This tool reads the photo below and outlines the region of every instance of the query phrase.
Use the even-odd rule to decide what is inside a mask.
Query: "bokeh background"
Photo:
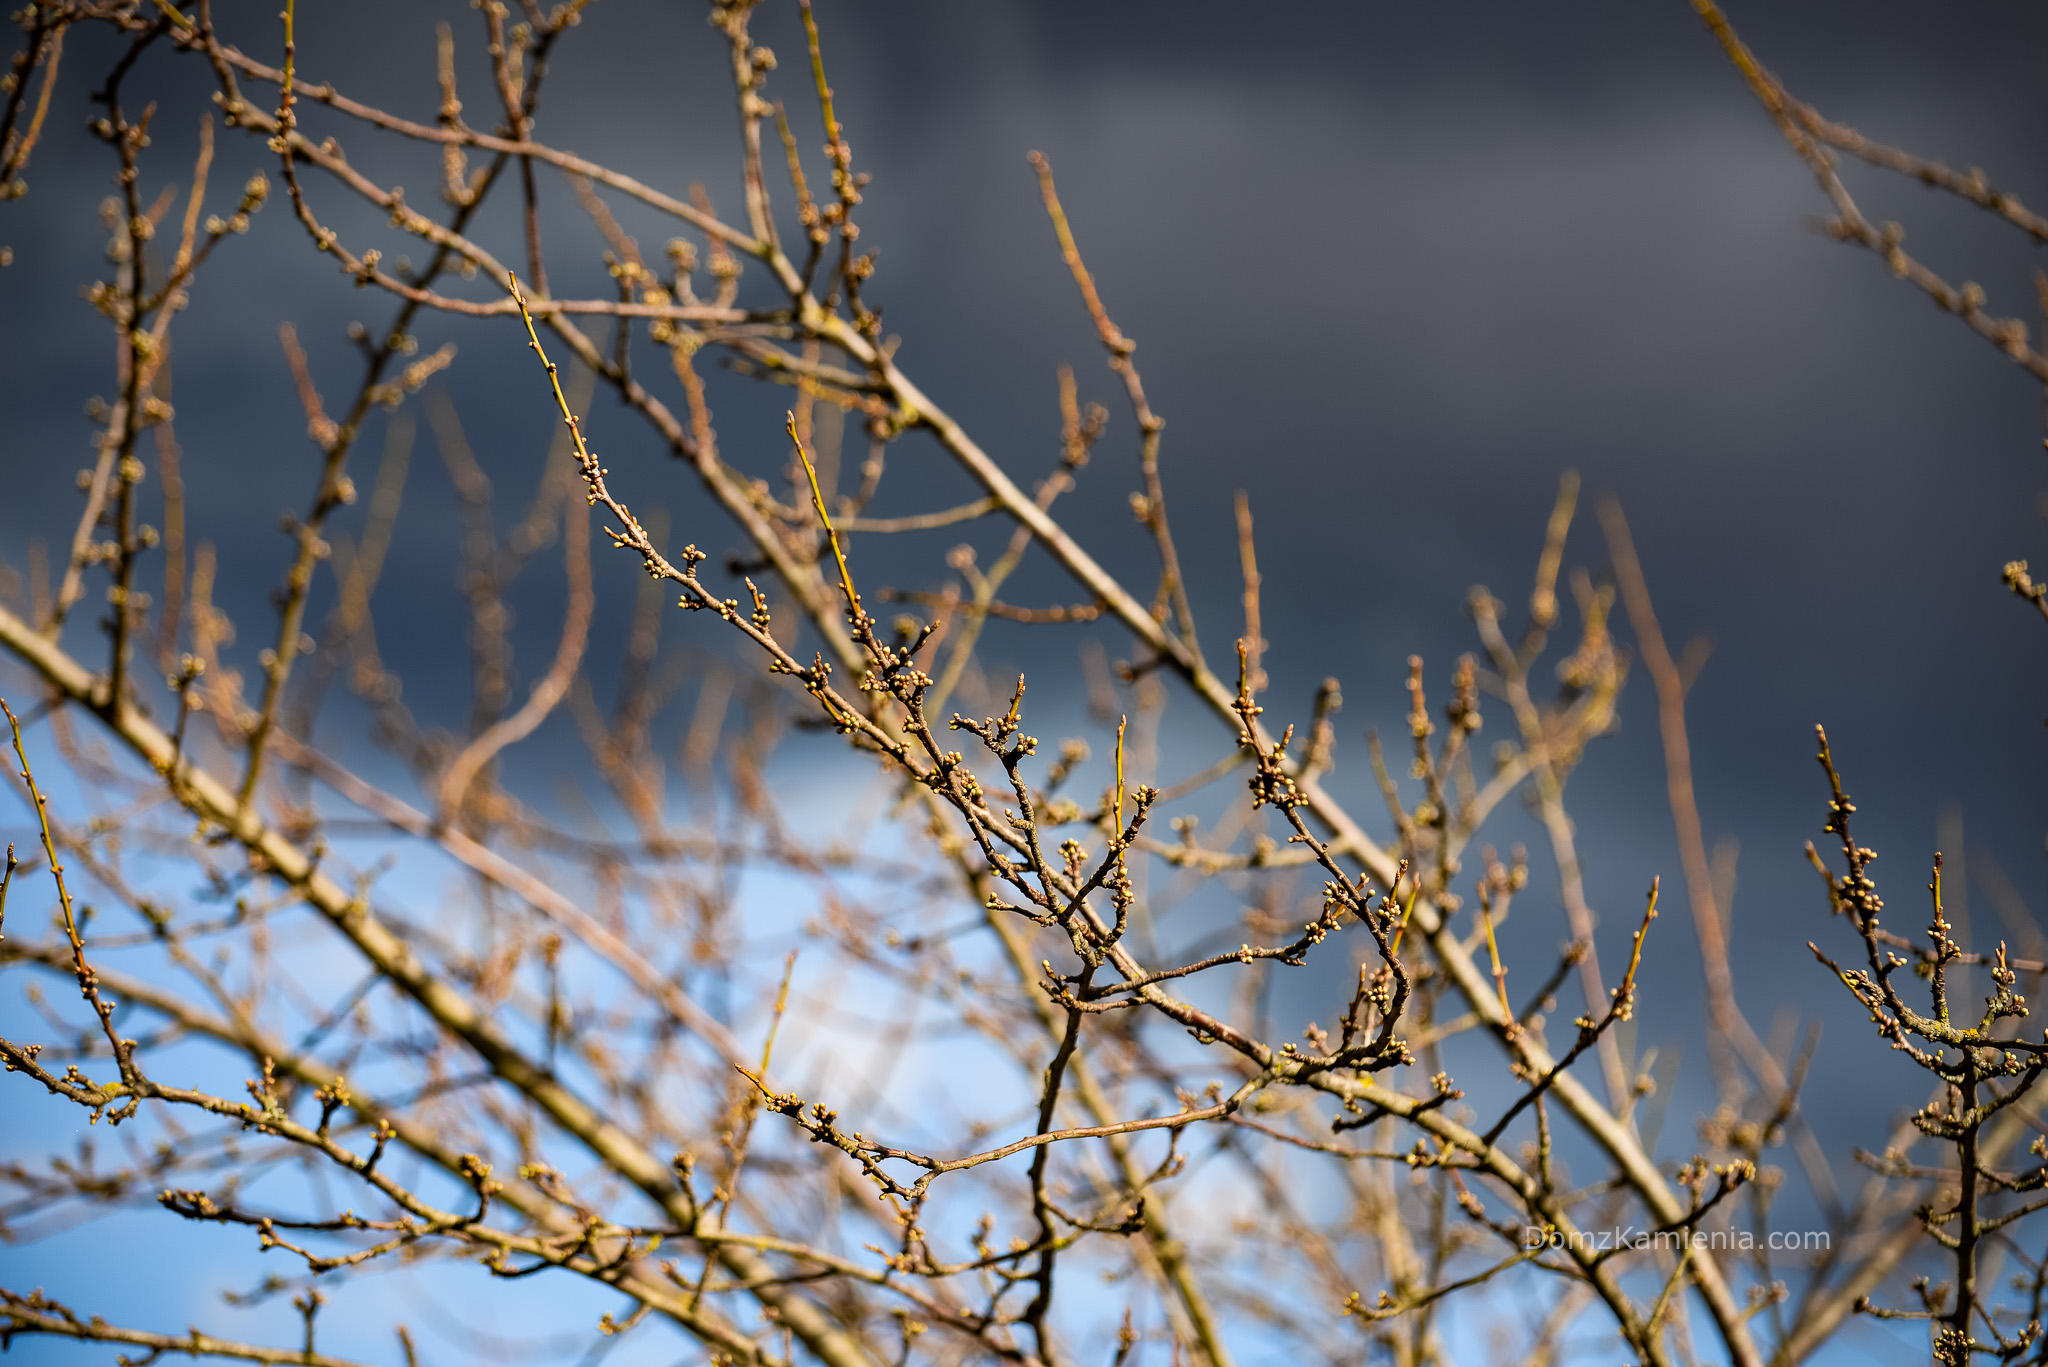
[[[1056,453],[1053,367],[1066,360],[1115,416],[1066,514],[1084,541],[1133,568],[1131,430],[1042,215],[1025,151],[1049,155],[1083,250],[1163,417],[1170,506],[1213,652],[1238,626],[1232,493],[1248,490],[1259,529],[1275,717],[1301,714],[1325,674],[1343,680],[1339,786],[1372,812],[1362,728],[1400,735],[1406,657],[1421,653],[1436,689],[1474,641],[1461,604],[1478,583],[1520,609],[1561,471],[1625,505],[1668,639],[1713,638],[1688,708],[1705,836],[1740,848],[1732,915],[1739,997],[1761,1029],[1785,1014],[1825,1024],[1806,1109],[1832,1153],[1876,1142],[1920,1095],[1803,946],[1840,935],[1802,851],[1823,821],[1811,726],[1827,724],[1893,903],[1916,925],[1927,857],[1942,847],[1963,919],[1980,940],[2026,940],[2048,903],[2042,625],[1998,583],[2007,559],[2048,561],[2041,386],[1870,258],[1820,235],[1821,196],[1682,0],[1544,5],[822,3],[819,8],[841,111],[868,187],[862,244],[880,252],[872,289],[906,370],[1015,471],[1048,468]],[[310,256],[281,198],[204,275],[174,333],[178,430],[201,536],[247,572],[222,586],[223,606],[255,628],[287,554],[275,517],[303,503],[315,466],[275,330],[292,321],[332,395],[354,384],[345,326],[390,311]],[[1796,94],[1868,134],[1990,175],[2029,204],[2048,200],[2048,14],[2027,4],[1784,3],[1741,5],[1730,17]],[[92,431],[83,406],[112,387],[109,333],[79,294],[104,268],[96,205],[112,188],[113,155],[86,133],[86,94],[112,50],[79,34],[25,200],[0,206],[0,539],[8,564],[68,537]],[[701,179],[721,206],[738,200],[724,48],[695,7],[603,0],[561,47],[538,134],[672,190]],[[1651,690],[1640,675],[1570,790],[1593,903],[1618,944],[1652,874],[1678,881]],[[378,628],[418,710],[468,694],[454,538],[433,535],[454,499],[430,471],[414,484],[387,584],[430,586],[384,598]],[[430,6],[353,3],[302,6],[301,70],[429,123],[436,103]],[[1952,281],[1981,280],[1994,313],[2036,318],[2033,248],[2005,225],[1908,183],[1849,167],[1870,219],[1905,222],[1911,250]],[[506,325],[429,320],[421,339],[462,348],[445,381],[480,459],[513,490],[536,474],[552,433]],[[1670,1054],[1677,1115],[1706,1098],[1700,966],[1682,918],[1662,925],[1637,1036]],[[715,555],[737,538],[625,413],[600,395],[590,429],[619,483]],[[132,81],[167,110],[146,163],[149,188],[188,175],[201,68],[157,56]],[[727,458],[773,476],[782,458],[777,403],[728,384],[717,420]],[[964,489],[933,445],[914,437],[894,457],[915,475],[878,514],[939,506]],[[0,1279],[59,1288],[89,1267],[89,1245],[0,1247]],[[1057,719],[1082,714],[1080,670],[1016,634],[1036,703]],[[1205,766],[1221,737],[1185,703],[1168,711],[1163,777]],[[783,754],[788,792],[812,800],[855,774],[815,737]],[[1539,958],[1565,936],[1542,848],[1517,931]],[[800,35],[779,10],[756,25],[785,58],[775,89],[801,107]],[[270,1],[219,6],[229,35],[257,52],[276,40]],[[272,161],[255,140],[222,134],[217,195]],[[56,1114],[0,1103],[0,1144],[28,1153]],[[380,144],[379,159],[423,196],[439,179],[432,157]],[[373,774],[381,760],[341,723],[321,740]],[[1587,516],[1566,559],[1599,571],[1607,556]],[[543,590],[522,645],[545,660],[552,616]],[[174,1325],[199,1314],[172,1278],[154,1305]],[[1863,1329],[1832,1350],[1844,1363],[1891,1350]],[[547,228],[567,241],[578,211],[556,185]],[[558,719],[532,743],[572,756],[574,737]],[[485,121],[482,72],[466,71],[473,117]],[[509,220],[479,235],[516,260]],[[323,193],[343,230],[372,222]],[[66,639],[92,650],[85,612]],[[601,292],[594,246],[582,290]]]

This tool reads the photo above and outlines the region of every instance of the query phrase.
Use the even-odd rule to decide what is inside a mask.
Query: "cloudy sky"
[[[880,252],[873,290],[907,371],[996,455],[1029,476],[1054,455],[1053,367],[1068,360],[1116,417],[1069,515],[1092,546],[1127,544],[1130,431],[1040,212],[1026,150],[1050,156],[1084,253],[1168,423],[1163,454],[1182,548],[1214,642],[1236,629],[1231,495],[1248,489],[1260,529],[1277,715],[1329,673],[1345,682],[1341,757],[1360,779],[1363,725],[1397,721],[1406,656],[1420,651],[1439,686],[1471,639],[1460,605],[1475,582],[1521,603],[1554,488],[1567,467],[1626,506],[1668,637],[1715,642],[1690,704],[1706,836],[1740,842],[1734,937],[1754,1019],[1788,1008],[1829,1022],[1820,1081],[1837,1148],[1871,1136],[1914,1089],[1846,1085],[1841,1069],[1889,1061],[1801,947],[1834,934],[1801,848],[1823,816],[1810,727],[1828,724],[1896,906],[1916,909],[1927,855],[1961,830],[1969,912],[1987,937],[2048,906],[2042,670],[2048,633],[1998,586],[2005,560],[2048,557],[2040,386],[1861,252],[1828,243],[1813,226],[1825,203],[1683,0],[1559,5],[821,3],[827,51],[858,164],[872,173],[863,244]],[[2027,202],[2048,205],[2048,12],[2023,4],[1775,2],[1730,16],[1795,93],[1875,137],[1988,172]],[[210,535],[248,570],[229,602],[256,620],[285,548],[264,526],[305,497],[313,466],[274,334],[292,320],[335,393],[353,381],[342,327],[388,309],[306,262],[305,240],[279,202],[223,254],[179,326],[178,425]],[[19,568],[32,538],[64,539],[110,344],[78,290],[102,269],[95,205],[110,188],[111,156],[83,131],[106,47],[80,37],[25,199],[0,208],[15,264],[0,272],[0,556]],[[673,190],[701,178],[723,206],[737,199],[722,53],[693,8],[604,0],[562,47],[538,134]],[[1654,873],[1677,878],[1651,696],[1642,677],[1573,789],[1594,899],[1614,929]],[[307,6],[301,69],[428,122],[435,108],[430,6]],[[2018,234],[1921,189],[1850,168],[1870,218],[1904,221],[1910,248],[1951,281],[1981,280],[1996,313],[2036,317],[2031,248]],[[480,450],[533,470],[548,436],[504,388],[519,351],[502,327],[434,321],[422,337],[463,347],[448,381]],[[610,462],[667,500],[684,536],[723,551],[734,539],[618,409],[599,403],[593,429]],[[165,101],[149,188],[183,174],[205,73],[162,55],[137,70],[134,96]],[[1673,925],[1646,1036],[1695,1032],[1701,996],[1689,934]],[[720,409],[727,456],[771,473],[780,456],[767,397]],[[435,162],[336,125],[353,157],[428,193]],[[393,656],[427,649],[459,602],[388,607]],[[896,513],[957,488],[935,448],[910,443]],[[271,53],[273,0],[221,5],[230,36]],[[785,59],[776,90],[801,104],[800,39],[784,15],[759,21]],[[268,160],[258,143],[224,134],[214,184],[230,188]],[[429,536],[398,568],[438,586],[450,564]],[[1204,764],[1220,737],[1186,705],[1174,719]],[[1598,571],[1607,557],[1589,520],[1567,559]],[[575,205],[557,185],[548,228],[566,241]],[[409,697],[429,696],[436,665],[423,657]],[[509,222],[483,233],[513,256]],[[1035,686],[1070,701],[1056,669]],[[329,197],[335,222],[370,224]],[[651,248],[662,230],[624,215]]]

